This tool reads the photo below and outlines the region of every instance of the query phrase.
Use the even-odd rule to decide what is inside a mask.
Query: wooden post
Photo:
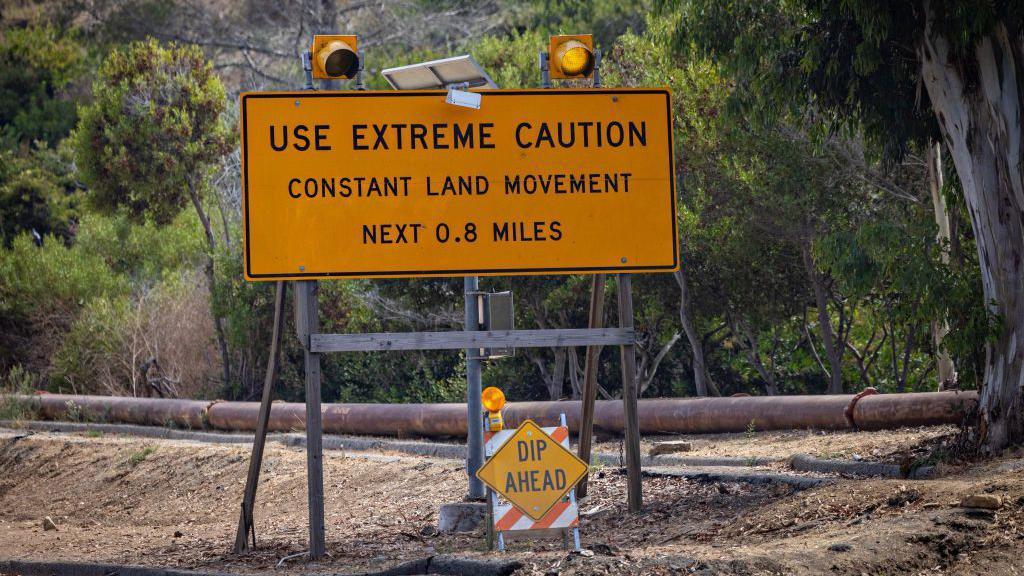
[[[598,362],[602,348],[601,346],[588,346],[586,350],[581,417],[578,445],[578,456],[589,465],[591,461],[591,455],[593,436],[593,425],[595,404],[597,392],[597,376]],[[594,274],[592,278],[590,293],[590,301],[588,329],[603,328],[604,310],[605,274]],[[583,480],[576,487],[577,497],[582,498],[587,495],[588,476],[584,476]]]
[[[261,403],[250,461],[234,548],[234,552],[239,553],[248,549],[248,536],[252,533],[253,548],[255,546],[255,532],[253,520],[253,511],[261,467],[271,406],[273,384],[276,379],[280,355],[286,285],[283,281],[277,281],[276,286],[272,337],[262,393]]]
[[[306,432],[309,532],[309,559],[314,560],[324,557],[325,549],[323,479],[322,440],[321,389],[320,353],[311,352],[309,336],[319,332],[319,323],[317,301],[317,283],[313,281],[300,281],[296,287],[296,329],[304,349],[306,397]]]
[[[620,345],[622,380],[623,378],[623,404],[625,415],[625,448],[627,469],[628,505],[631,512],[640,512],[642,503],[640,440],[637,403],[635,350],[633,344]],[[631,287],[631,276],[627,274],[618,274],[617,280],[619,326],[623,328],[632,328],[634,321]]]

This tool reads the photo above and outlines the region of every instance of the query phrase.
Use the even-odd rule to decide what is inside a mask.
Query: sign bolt
[[[627,262],[627,258],[626,257],[622,257],[620,261],[622,262],[620,263],[625,263]]]
[[[306,268],[302,265],[300,265],[299,268],[300,271],[304,271],[305,269]]]
[[[296,107],[300,106],[300,101],[298,100],[297,99],[294,103]]]

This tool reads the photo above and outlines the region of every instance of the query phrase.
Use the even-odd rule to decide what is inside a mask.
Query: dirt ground
[[[782,462],[794,454],[801,453],[820,458],[890,462],[899,463],[906,455],[923,456],[931,441],[954,434],[958,429],[953,426],[935,426],[851,433],[847,431],[790,430],[786,431],[753,431],[749,433],[658,436],[645,436],[640,443],[645,455],[656,442],[668,440],[689,441],[693,450],[676,455],[694,457],[726,457],[774,459]],[[621,439],[615,438],[596,443],[594,450],[617,454],[621,448]]]
[[[473,557],[497,557],[486,551],[482,534],[438,535],[433,529],[439,504],[461,500],[465,489],[465,471],[460,461],[377,453],[324,452],[328,560],[311,565],[295,558],[274,569],[283,557],[306,549],[305,452],[273,443],[268,446],[256,511],[258,551],[240,557],[231,553],[250,447],[82,434],[27,433],[0,430],[0,560],[69,560],[274,574],[337,573],[377,570],[434,554],[453,553]],[[524,563],[519,575],[574,574],[981,574],[1024,574],[1024,454],[947,471],[942,478],[924,481],[835,479],[833,483],[802,491],[783,485],[752,485],[657,477],[644,479],[644,512],[632,516],[625,511],[625,479],[618,469],[605,467],[595,471],[589,497],[581,502],[583,546],[595,554],[584,556],[564,553],[560,540],[510,540],[508,556]],[[856,453],[882,459],[949,431],[935,429],[884,433],[847,433],[822,436],[807,432],[726,435],[694,438],[709,456],[784,456],[790,450],[834,457]],[[996,511],[960,508],[960,499],[973,494],[999,495],[1003,505]],[[49,515],[59,528],[45,532],[41,522]]]

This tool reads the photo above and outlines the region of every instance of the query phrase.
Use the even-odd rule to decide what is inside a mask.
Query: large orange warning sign
[[[679,268],[670,94],[664,89],[594,89],[585,90],[485,90],[479,111],[446,104],[443,92],[291,92],[247,93],[241,96],[245,273],[248,280],[306,279],[340,277],[394,277],[668,271]]]

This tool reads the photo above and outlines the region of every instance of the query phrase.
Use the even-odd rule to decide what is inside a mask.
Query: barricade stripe
[[[539,529],[548,528],[555,524],[564,511],[569,507],[570,502],[560,502],[555,504],[555,506],[540,520],[533,523],[533,528]]]
[[[525,516],[519,509],[513,506],[509,512],[505,515],[495,524],[495,528],[500,531],[508,530],[521,518]]]
[[[524,514],[512,527],[509,531],[522,531],[529,530],[533,528],[533,520]]]
[[[574,506],[569,506],[559,519],[557,526],[560,527],[574,527],[579,525],[578,512],[578,508]]]

